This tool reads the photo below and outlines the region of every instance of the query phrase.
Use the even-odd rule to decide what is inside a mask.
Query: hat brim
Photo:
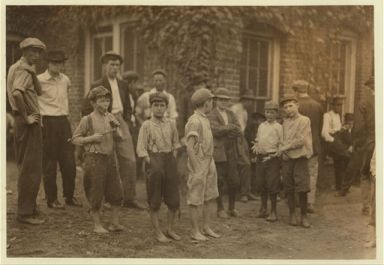
[[[289,98],[291,99],[285,99],[279,102],[281,103],[278,105],[282,106],[287,102],[293,101],[297,103],[298,103],[298,100],[293,98]]]
[[[229,100],[232,99],[228,96],[222,95],[218,95],[214,96],[214,98],[219,99]]]
[[[104,64],[108,62],[110,60],[116,60],[116,59],[120,61],[120,65],[121,64],[123,63],[123,59],[122,56],[115,54],[106,54],[102,56],[101,59],[100,58],[102,64]]]

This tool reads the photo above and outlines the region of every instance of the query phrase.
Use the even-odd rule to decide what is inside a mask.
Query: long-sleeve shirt
[[[334,137],[330,134],[333,134],[341,130],[342,127],[340,115],[332,110],[325,113],[324,112],[323,120],[322,137],[328,142],[334,142]]]
[[[283,129],[282,125],[275,121],[273,122],[264,121],[266,122],[261,123],[258,129],[256,139],[258,150],[261,154],[265,154],[272,153],[278,151],[278,150],[280,146],[283,142]]]
[[[141,116],[145,116],[143,117],[150,118],[151,116],[151,110],[149,100],[150,95],[157,92],[156,88],[153,88],[153,89],[149,91],[142,94],[137,101],[135,112],[136,110],[136,115]],[[165,114],[165,117],[175,120],[178,116],[177,110],[176,107],[176,102],[174,96],[166,91],[163,91],[164,94],[168,96],[168,106],[167,110]]]
[[[38,96],[38,101],[41,115],[52,116],[66,116],[69,114],[68,105],[68,93],[71,87],[71,83],[69,78],[65,74],[61,73],[57,76],[51,76],[47,69],[45,72],[37,76],[38,79],[41,85],[42,92],[40,96]]]
[[[240,125],[242,133],[243,131],[243,134],[247,125],[248,119],[248,114],[247,112],[241,103],[237,103],[233,105],[232,105],[230,109],[233,111]]]
[[[180,144],[177,130],[176,125],[174,121],[166,118],[160,120],[156,118],[152,117],[150,120],[146,120],[142,125],[139,132],[137,147],[137,153],[139,157],[144,157],[148,156],[150,152],[158,153],[159,152],[170,152],[180,147]]]
[[[289,158],[290,159],[294,159],[302,157],[306,157],[309,158],[313,155],[312,138],[310,123],[309,118],[300,114],[295,115],[297,116],[284,119],[283,126],[283,148],[288,147],[287,151],[285,151],[283,155],[283,159]]]

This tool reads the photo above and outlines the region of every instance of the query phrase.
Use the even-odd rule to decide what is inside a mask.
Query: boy
[[[191,238],[198,241],[207,241],[206,235],[216,238],[220,237],[210,227],[210,215],[212,214],[215,200],[218,196],[217,177],[216,169],[213,158],[213,137],[209,121],[206,115],[212,110],[212,99],[214,96],[207,88],[202,88],[195,91],[191,97],[191,101],[195,108],[194,114],[189,119],[185,127],[185,131],[188,159],[187,201],[190,210],[192,225],[192,231]],[[198,218],[199,208],[203,208],[203,235],[199,228]]]
[[[283,144],[278,153],[282,153],[283,164],[282,165],[282,170],[283,180],[289,207],[289,224],[295,226],[297,225],[295,213],[295,192],[299,193],[299,201],[301,212],[301,216],[300,225],[305,228],[309,228],[310,224],[307,218],[307,194],[310,190],[310,179],[308,165],[308,159],[313,155],[312,142],[312,138],[309,118],[298,113],[299,105],[295,96],[286,96],[280,103],[284,110],[285,114],[285,118],[283,122]]]
[[[214,149],[213,156],[217,170],[218,180],[219,197],[217,199],[217,215],[221,218],[228,218],[228,215],[235,217],[239,215],[238,211],[235,208],[236,193],[240,186],[240,174],[241,163],[240,165],[241,158],[239,154],[238,141],[242,133],[240,125],[234,113],[227,108],[230,100],[229,91],[225,88],[218,88],[215,93],[215,106],[208,116],[211,126],[214,139]],[[223,199],[224,187],[226,183],[228,194],[228,214],[224,211]]]
[[[271,102],[265,102],[265,115],[267,120],[259,126],[256,138],[255,143],[252,149],[257,156],[256,165],[256,173],[258,184],[257,186],[261,195],[261,206],[259,212],[259,217],[263,218],[267,217],[266,221],[274,222],[278,220],[276,211],[277,195],[279,193],[280,181],[280,161],[278,155],[280,146],[282,145],[283,139],[283,132],[282,125],[277,122],[276,120],[278,113],[278,105]],[[269,217],[267,213],[267,208],[268,192],[271,203],[271,211]]]
[[[91,208],[90,213],[93,219],[94,225],[94,232],[99,233],[108,233],[108,230],[113,231],[121,231],[125,228],[119,223],[117,207],[121,204],[122,198],[122,192],[114,155],[114,137],[121,140],[121,133],[119,129],[120,124],[116,119],[108,110],[111,100],[110,92],[103,86],[92,88],[88,96],[94,110],[88,115],[83,117],[80,122],[74,133],[72,142],[77,145],[83,145],[85,150],[84,157],[84,189]],[[105,201],[111,204],[112,216],[110,225],[107,230],[101,225],[100,215],[101,207],[104,195]]]
[[[149,120],[144,121],[139,132],[137,150],[138,157],[142,158],[149,167],[149,172],[146,184],[147,188],[148,202],[150,211],[151,221],[155,231],[155,238],[160,242],[170,242],[170,239],[164,235],[159,226],[159,210],[163,199],[168,208],[168,223],[166,235],[175,240],[181,240],[180,236],[175,233],[173,228],[177,211],[179,210],[179,199],[178,180],[175,156],[174,151],[180,147],[177,129],[174,121],[165,117],[165,113],[168,107],[168,96],[161,92],[156,92],[149,96],[151,106],[152,116]]]

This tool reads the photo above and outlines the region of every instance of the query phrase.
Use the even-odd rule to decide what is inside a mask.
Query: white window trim
[[[350,50],[348,55],[347,56],[345,64],[345,94],[346,98],[344,106],[344,111],[347,112],[353,113],[354,111],[355,90],[356,78],[356,68],[357,46],[357,41],[355,36],[350,34],[346,34],[339,37],[340,40],[346,40],[350,42]],[[350,73],[349,78],[347,74],[347,73]]]
[[[269,39],[271,45],[270,50],[269,56],[270,56],[269,60],[272,65],[269,70],[268,86],[267,97],[259,97],[262,99],[270,100],[276,103],[279,101],[279,88],[280,66],[280,42],[276,35],[268,31],[262,31],[244,30],[244,34],[251,36],[260,37]]]

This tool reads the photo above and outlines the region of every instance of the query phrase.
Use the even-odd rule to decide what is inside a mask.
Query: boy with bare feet
[[[215,200],[218,196],[217,175],[215,164],[213,158],[213,137],[209,121],[207,115],[212,109],[212,103],[214,95],[207,88],[202,88],[195,91],[190,99],[195,109],[194,113],[189,119],[185,127],[185,131],[188,159],[187,203],[189,205],[192,224],[192,230],[191,239],[199,241],[204,241],[208,239],[206,236],[217,238],[220,236],[210,229],[210,218],[215,208]],[[203,230],[201,231],[199,227],[199,211],[202,207],[203,213]]]
[[[82,118],[73,135],[72,142],[77,145],[83,145],[85,150],[84,157],[84,189],[91,208],[90,213],[93,219],[94,225],[94,232],[99,233],[108,233],[108,231],[121,231],[125,228],[119,223],[118,212],[118,207],[121,203],[122,197],[122,192],[114,155],[114,139],[119,139],[121,135],[119,128],[120,124],[112,114],[107,111],[111,101],[111,97],[109,92],[103,85],[92,89],[88,96],[93,108],[93,112]],[[111,204],[112,216],[110,225],[107,231],[103,226],[100,219],[101,207],[104,196],[105,201]]]
[[[259,212],[259,217],[263,218],[267,217],[267,221],[273,222],[277,220],[276,203],[277,205],[277,194],[279,193],[280,181],[280,165],[279,150],[283,141],[283,130],[282,125],[277,122],[276,120],[278,113],[279,106],[272,102],[265,102],[265,116],[267,120],[265,122],[261,123],[258,129],[256,139],[252,151],[257,155],[256,166],[257,186],[261,195],[261,206]],[[267,208],[268,194],[271,202],[271,210],[269,216],[267,212]]]
[[[157,92],[150,95],[150,101],[152,117],[144,122],[139,132],[137,150],[138,157],[143,158],[145,162],[149,167],[147,180],[146,182],[148,201],[152,225],[154,229],[156,239],[160,242],[170,242],[170,238],[176,240],[182,239],[174,230],[174,225],[177,213],[179,209],[179,199],[178,180],[175,155],[176,149],[180,147],[178,134],[174,120],[164,117],[168,107],[168,96],[161,92]],[[166,235],[160,230],[159,217],[159,210],[163,199],[168,208],[168,221]]]

